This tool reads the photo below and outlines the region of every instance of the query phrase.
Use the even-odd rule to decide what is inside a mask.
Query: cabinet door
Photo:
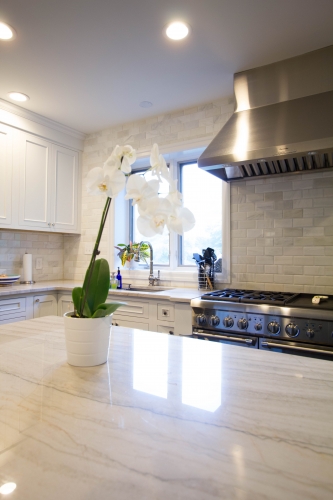
[[[39,296],[35,296],[34,299],[33,310],[34,308],[34,318],[38,318],[46,316],[50,316],[57,315],[57,300],[55,296],[51,295],[41,295]]]
[[[74,151],[58,146],[53,145],[52,172],[52,183],[51,210],[52,228],[56,231],[73,231],[77,230],[78,222],[78,170],[78,153]]]
[[[19,225],[23,226],[46,229],[51,226],[50,213],[50,204],[49,200],[51,184],[49,172],[49,167],[52,144],[33,135],[21,133],[20,156],[20,192]]]
[[[74,310],[74,305],[72,299],[70,295],[65,295],[61,297],[60,298],[58,302],[58,316],[62,316],[66,313]]]
[[[11,217],[12,179],[12,136],[10,128],[0,124],[0,226],[3,225],[8,226],[12,221]]]

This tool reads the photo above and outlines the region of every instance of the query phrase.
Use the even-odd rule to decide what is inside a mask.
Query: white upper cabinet
[[[28,133],[19,133],[20,152],[18,169],[19,187],[19,207],[18,226],[32,229],[74,233],[79,231],[78,217],[79,205],[79,156],[78,152],[62,147]]]
[[[19,175],[20,183],[19,210],[19,225],[37,228],[51,228],[50,197],[52,187],[51,182],[51,169],[50,164],[52,148],[52,144],[29,134],[21,134],[20,161],[20,171]]]
[[[4,225],[5,228],[12,223],[12,212],[11,208],[12,204],[11,194],[12,190],[12,135],[10,127],[0,124],[0,225]]]
[[[52,227],[58,231],[62,230],[73,231],[77,230],[78,222],[78,211],[77,207],[78,193],[78,153],[59,146],[53,146],[53,154],[52,185],[55,189],[52,189],[51,218]]]

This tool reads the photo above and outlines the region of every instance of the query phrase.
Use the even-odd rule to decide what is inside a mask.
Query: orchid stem
[[[109,196],[106,201],[102,215],[101,221],[97,237],[92,255],[88,269],[87,274],[87,282],[85,282],[83,286],[84,290],[84,295],[80,306],[79,317],[82,318],[84,317],[83,314],[85,304],[94,268],[95,262],[97,257],[100,253],[99,248],[100,241],[102,236],[108,213],[112,200]]]

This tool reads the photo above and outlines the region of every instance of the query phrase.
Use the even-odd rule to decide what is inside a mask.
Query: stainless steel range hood
[[[270,175],[288,174],[333,168],[333,45],[325,48],[272,64],[235,74],[234,81],[235,111],[233,115],[199,158],[198,166],[226,181],[263,177]]]

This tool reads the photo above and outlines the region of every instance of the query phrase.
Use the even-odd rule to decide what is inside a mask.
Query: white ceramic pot
[[[112,315],[100,318],[72,318],[73,312],[66,312],[64,316],[65,337],[66,341],[67,360],[70,365],[84,367],[100,365],[106,362],[108,357],[109,346],[111,327],[111,319]]]

